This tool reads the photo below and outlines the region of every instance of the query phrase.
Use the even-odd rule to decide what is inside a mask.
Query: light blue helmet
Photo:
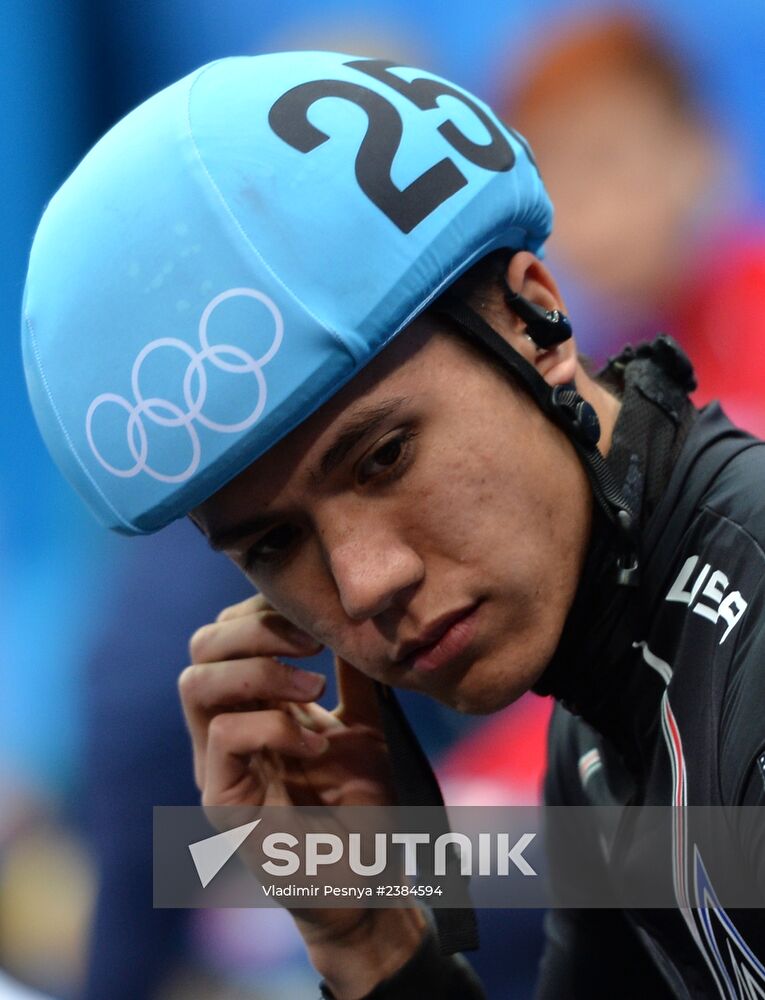
[[[226,59],[207,65],[155,96],[127,116],[96,145],[50,202],[33,242],[24,300],[23,343],[27,382],[38,424],[56,463],[104,523],[124,533],[149,533],[182,516],[229,481],[325,402],[474,261],[499,247],[539,251],[551,228],[551,207],[527,145],[474,96],[432,74],[382,61],[321,52],[298,52]]]

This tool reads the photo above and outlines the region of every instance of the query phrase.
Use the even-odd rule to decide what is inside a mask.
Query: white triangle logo
[[[189,845],[190,852],[203,888],[207,886],[254,829],[262,821],[259,819]]]

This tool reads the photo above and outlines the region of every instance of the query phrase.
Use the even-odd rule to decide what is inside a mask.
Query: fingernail
[[[303,737],[303,743],[309,750],[318,754],[327,750],[330,742],[328,738],[323,735],[310,730],[304,730]]]
[[[292,676],[293,685],[300,693],[312,698],[318,697],[324,689],[326,683],[326,679],[323,674],[300,670],[295,670]]]

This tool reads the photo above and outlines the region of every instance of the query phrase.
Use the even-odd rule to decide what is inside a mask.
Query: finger
[[[299,669],[270,658],[251,658],[220,663],[192,665],[184,670],[178,680],[180,699],[191,737],[196,773],[200,769],[207,751],[208,731],[212,718],[226,709],[254,709],[262,707],[262,701],[308,701],[320,696],[326,684],[326,679],[323,675]]]
[[[338,692],[338,705],[334,715],[346,724],[358,723],[380,728],[381,722],[378,698],[373,680],[340,657],[336,655],[335,664]]]
[[[321,673],[304,670],[269,657],[254,657],[229,661],[191,665],[181,673],[178,683],[182,706],[187,713],[193,715],[215,714],[224,708],[256,701],[289,700],[310,701],[320,696],[326,685],[326,677]]]
[[[303,728],[286,712],[274,710],[245,713],[230,713],[217,715],[210,725],[203,786],[203,805],[207,806],[230,802],[231,793],[240,783],[253,777],[249,758],[267,749],[288,757],[303,759],[315,758],[326,750],[329,741],[323,736]]]
[[[265,598],[261,594],[255,593],[242,601],[226,607],[217,616],[216,621],[223,621],[262,611],[271,609]]]
[[[303,656],[315,654],[322,648],[320,644],[270,608],[258,612],[229,618],[206,625],[197,630],[191,638],[189,646],[192,663],[208,663],[245,657],[282,655],[291,656]]]
[[[346,730],[347,726],[335,713],[326,709],[314,701],[306,703],[291,702],[280,705],[284,710],[289,711],[302,727],[327,735],[333,732]]]

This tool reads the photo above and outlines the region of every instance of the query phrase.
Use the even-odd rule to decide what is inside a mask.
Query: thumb
[[[346,724],[359,723],[381,729],[381,723],[378,697],[374,681],[342,658],[335,655],[335,667],[338,695],[338,706],[334,714]]]

